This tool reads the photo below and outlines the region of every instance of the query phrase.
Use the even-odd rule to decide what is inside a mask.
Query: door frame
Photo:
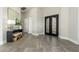
[[[54,14],[56,15],[45,16],[45,34],[50,35],[57,36],[58,38],[59,34],[59,14]],[[52,17],[56,17],[56,34],[54,34],[46,33],[46,19],[49,18],[51,19]],[[49,24],[49,26],[50,26],[52,25]],[[50,31],[52,30],[50,29],[49,29]],[[50,24],[51,22],[49,21]],[[52,27],[50,27],[48,27],[50,28]]]

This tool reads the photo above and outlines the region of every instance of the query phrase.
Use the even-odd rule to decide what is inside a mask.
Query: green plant
[[[21,21],[17,18],[16,19],[16,25],[21,25]]]

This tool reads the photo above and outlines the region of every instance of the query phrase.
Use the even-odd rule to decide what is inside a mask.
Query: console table
[[[20,29],[16,29],[18,30],[8,31],[7,32],[7,42],[12,42],[17,40],[22,37],[22,31],[24,30]]]

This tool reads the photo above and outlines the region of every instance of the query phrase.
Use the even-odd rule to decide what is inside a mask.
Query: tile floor
[[[0,52],[78,52],[79,50],[79,46],[74,44],[75,43],[73,43],[69,41],[57,38],[57,37],[45,35],[35,36],[28,34],[26,34],[22,37],[24,38],[20,38],[22,39],[15,41],[17,42],[12,42],[4,44],[5,45],[0,46]]]

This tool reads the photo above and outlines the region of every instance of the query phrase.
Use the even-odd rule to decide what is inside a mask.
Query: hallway
[[[78,52],[79,50],[79,46],[74,44],[73,43],[66,40],[55,38],[57,37],[47,36],[49,35],[44,36],[46,35],[34,36],[29,34],[25,34],[23,38],[15,42],[7,43],[1,46],[0,47],[0,52]]]

